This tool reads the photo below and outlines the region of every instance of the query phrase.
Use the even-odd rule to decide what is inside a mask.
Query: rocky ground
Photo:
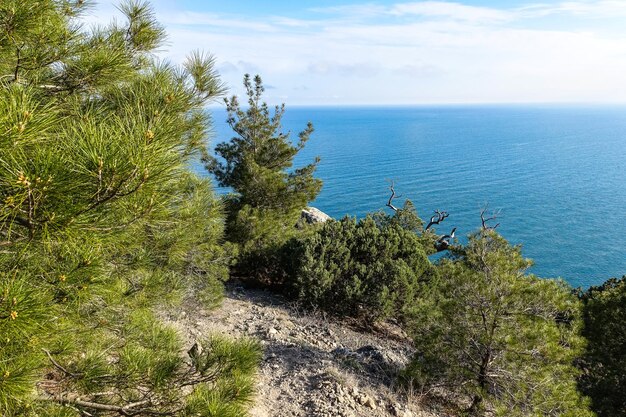
[[[400,329],[392,325],[366,330],[356,328],[348,323],[332,320],[321,313],[304,312],[295,305],[270,292],[231,285],[221,306],[217,310],[207,311],[189,303],[178,316],[167,319],[186,335],[190,345],[198,338],[214,333],[253,337],[261,341],[265,349],[258,379],[258,395],[251,415],[255,417],[293,417],[298,416],[367,417],[434,417],[435,415],[419,407],[417,398],[394,384],[396,374],[409,359],[412,352],[410,341]]]

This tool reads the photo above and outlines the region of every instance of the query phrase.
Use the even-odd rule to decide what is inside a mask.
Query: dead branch
[[[51,362],[55,367],[64,373],[70,376],[75,378],[79,376],[80,376],[80,374],[76,374],[69,371],[58,363],[52,356],[50,352],[46,349],[41,348],[44,351]]]
[[[386,206],[390,208],[395,212],[397,212],[399,209],[392,204],[393,199],[401,197],[401,195],[396,196],[395,190],[394,187],[394,183],[392,180],[390,186],[391,195],[386,205]]]
[[[66,393],[57,395],[51,395],[39,398],[41,400],[46,401],[50,401],[65,405],[70,405],[95,410],[115,412],[122,416],[135,416],[140,415],[163,416],[171,416],[175,415],[181,410],[167,411],[159,411],[149,408],[143,408],[152,404],[150,400],[144,400],[130,403],[122,406],[100,403],[83,399],[76,394]]]
[[[500,224],[501,223],[498,223],[493,226],[489,226],[487,223],[490,221],[496,220],[500,212],[499,210],[492,212],[492,216],[485,218],[485,214],[487,210],[488,206],[486,205],[481,211],[480,215],[482,224],[482,230],[493,230],[497,228]]]
[[[425,230],[429,230],[429,229],[432,225],[437,224],[437,225],[442,221],[449,216],[449,212],[443,211],[435,210],[435,215],[431,216],[430,220],[428,224],[425,229]]]
[[[435,249],[439,252],[443,251],[448,249],[450,245],[450,241],[455,237],[456,226],[455,228],[453,228],[450,234],[441,236],[435,243]]]

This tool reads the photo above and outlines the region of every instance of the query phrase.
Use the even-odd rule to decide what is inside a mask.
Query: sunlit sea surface
[[[336,218],[348,215],[361,217],[370,211],[385,210],[390,178],[395,181],[397,193],[413,201],[422,219],[428,219],[435,208],[447,211],[451,214],[436,230],[443,235],[455,227],[462,238],[480,226],[480,209],[488,203],[489,211],[500,210],[498,231],[514,244],[523,244],[523,254],[536,262],[530,271],[542,277],[562,277],[575,287],[601,284],[606,278],[626,275],[626,107],[526,106],[352,107],[288,107],[283,120],[284,130],[290,130],[294,140],[309,120],[313,122],[315,131],[306,147],[298,156],[296,165],[307,163],[317,155],[322,158],[316,175],[324,181],[323,190],[313,205]],[[211,144],[231,139],[232,133],[225,122],[227,113],[222,109],[212,109],[215,134]]]

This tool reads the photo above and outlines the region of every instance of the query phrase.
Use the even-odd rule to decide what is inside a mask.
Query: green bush
[[[238,256],[237,261],[231,270],[231,275],[252,284],[260,284],[264,286],[280,287],[284,281],[285,273],[283,262],[284,246],[288,240],[304,233],[305,231],[296,227],[300,217],[300,210],[294,210],[285,214],[272,209],[254,208],[246,205],[230,212],[227,230],[227,235],[231,242],[236,242]]]
[[[580,396],[576,388],[577,371],[573,364],[584,348],[584,340],[580,335],[580,304],[568,286],[563,281],[538,278],[524,273],[532,263],[521,256],[521,247],[513,247],[493,230],[483,230],[470,236],[467,246],[454,247],[451,257],[443,260],[439,266],[440,277],[422,298],[412,306],[412,317],[407,328],[414,338],[417,353],[403,376],[415,387],[427,392],[431,389],[444,387],[461,398],[469,406],[466,411],[473,415],[520,416],[563,416],[580,417],[593,415],[588,409],[586,399]]]
[[[584,327],[583,334],[587,340],[587,349],[580,362],[580,367],[583,371],[579,381],[579,385],[583,393],[591,397],[593,410],[601,417],[622,417],[626,415],[626,275],[620,279],[610,279],[600,286],[593,286],[582,294]]]
[[[368,320],[381,320],[392,317],[402,319],[407,308],[419,298],[422,285],[433,277],[434,269],[427,257],[419,236],[395,222],[389,221],[382,226],[370,217],[358,221],[347,217],[339,221],[328,221],[318,230],[307,237],[292,241],[290,245],[291,274],[290,285],[298,298],[308,305],[322,308],[334,314],[346,315]]]

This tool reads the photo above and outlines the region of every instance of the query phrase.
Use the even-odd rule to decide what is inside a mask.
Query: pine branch
[[[175,416],[182,410],[180,409],[169,411],[160,411],[150,408],[142,408],[145,406],[152,406],[152,400],[145,400],[129,403],[123,406],[117,405],[107,404],[84,400],[76,394],[72,393],[61,393],[63,394],[46,396],[38,398],[42,401],[50,401],[65,405],[71,405],[84,408],[102,411],[107,411],[114,412],[125,417],[142,415],[153,416]]]

